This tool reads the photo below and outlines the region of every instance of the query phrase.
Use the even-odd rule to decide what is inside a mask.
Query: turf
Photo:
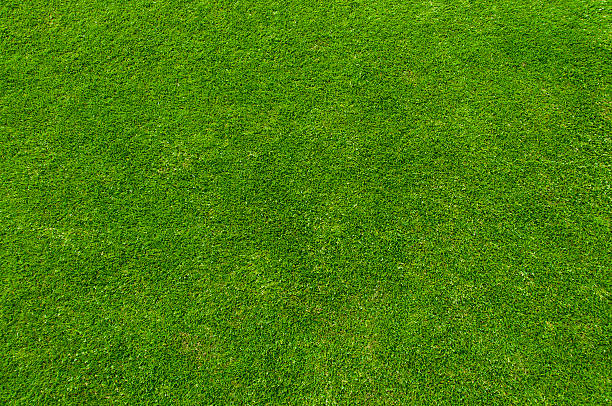
[[[611,312],[612,266],[612,5],[608,0],[261,1],[37,1],[0,0],[0,354],[0,402],[6,404],[96,403],[137,404],[609,404],[612,400]]]

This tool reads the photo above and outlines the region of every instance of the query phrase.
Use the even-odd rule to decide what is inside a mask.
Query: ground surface
[[[527,403],[548,404],[611,403],[612,125],[612,10],[609,1],[576,0],[406,1],[0,1],[0,397],[1,403],[102,403],[286,404]]]

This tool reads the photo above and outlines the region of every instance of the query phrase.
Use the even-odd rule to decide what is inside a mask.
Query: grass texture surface
[[[608,0],[202,1],[36,1],[0,0],[0,402],[4,404],[294,404],[298,405],[503,404],[609,404],[612,400],[611,312],[612,266],[612,5]]]

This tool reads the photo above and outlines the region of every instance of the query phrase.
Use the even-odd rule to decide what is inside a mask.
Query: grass
[[[8,404],[95,403],[144,404],[602,404],[611,403],[612,137],[612,5],[608,0],[270,1],[76,1],[0,0],[0,402]]]

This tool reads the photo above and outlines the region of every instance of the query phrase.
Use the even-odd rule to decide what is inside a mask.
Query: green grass
[[[270,1],[37,1],[0,0],[0,354],[0,404],[100,403],[127,404],[609,404],[612,400],[611,287],[612,281],[612,4],[608,0]]]

